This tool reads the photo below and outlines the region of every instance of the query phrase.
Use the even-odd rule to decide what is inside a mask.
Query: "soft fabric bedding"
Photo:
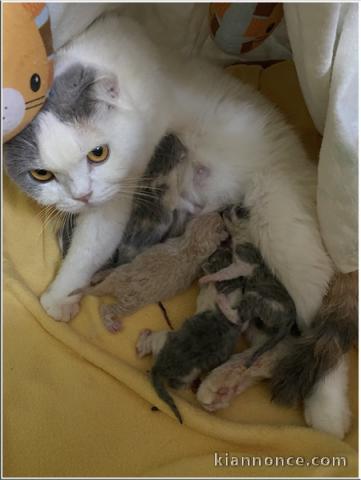
[[[40,208],[4,178],[4,188],[4,476],[88,477],[155,476],[267,476],[325,476],[357,476],[357,356],[354,350],[350,355],[351,365],[349,394],[353,412],[352,430],[343,441],[305,427],[301,408],[287,409],[270,402],[270,395],[266,384],[257,385],[238,397],[228,409],[212,414],[203,411],[190,391],[175,393],[174,397],[184,418],[184,425],[179,425],[167,407],[157,397],[148,380],[146,372],[151,365],[151,358],[137,359],[134,347],[139,331],[144,328],[159,329],[169,328],[159,305],[151,305],[125,320],[124,330],[115,336],[105,331],[98,314],[99,299],[88,297],[83,300],[80,314],[69,324],[57,323],[46,315],[37,298],[54,276],[60,260],[54,232],[50,225],[44,228]],[[231,66],[231,73],[256,86],[283,110],[300,135],[310,155],[316,160],[321,141],[304,104],[292,62],[282,62],[264,70],[255,66]],[[197,288],[195,284],[191,289],[164,303],[171,322],[176,327],[195,310]],[[321,461],[329,466],[293,466],[275,467],[276,457],[283,457],[284,462],[294,463],[294,457],[303,457],[306,462],[311,462],[312,457],[329,457]],[[231,455],[237,456],[238,465],[230,466]],[[333,466],[332,463],[342,462],[345,457],[346,466]],[[261,458],[253,460],[256,466],[248,466],[252,456]],[[150,410],[152,406],[158,407],[159,411]]]
[[[322,236],[331,257],[339,270],[345,273],[358,270],[358,76],[358,4],[346,3],[310,4],[285,4],[285,14],[288,31],[298,76],[307,107],[318,130],[324,136],[319,156],[319,178],[317,194],[317,204]],[[342,242],[339,238],[342,231]]]

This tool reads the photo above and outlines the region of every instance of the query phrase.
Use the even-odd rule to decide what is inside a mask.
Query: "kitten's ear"
[[[99,76],[96,80],[94,84],[94,91],[95,97],[97,101],[103,102],[109,106],[118,107],[129,110],[131,107],[129,100],[127,97],[125,92],[120,90],[119,85],[118,79],[116,75],[112,73],[107,73],[102,76]]]

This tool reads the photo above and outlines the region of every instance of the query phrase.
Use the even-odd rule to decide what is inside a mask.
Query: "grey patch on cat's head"
[[[95,68],[78,64],[70,66],[64,73],[55,78],[53,85],[48,98],[44,106],[43,111],[47,111],[51,112],[55,115],[63,122],[72,122],[81,120],[89,117],[95,113],[97,101],[95,93],[95,85],[97,73]]]

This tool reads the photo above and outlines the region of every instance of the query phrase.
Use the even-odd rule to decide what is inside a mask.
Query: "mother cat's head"
[[[164,104],[167,100],[167,83],[162,74],[157,52],[135,24],[127,20],[113,16],[100,19],[83,34],[59,54],[56,60],[56,75],[52,90],[43,109],[31,124],[6,146],[5,165],[9,176],[28,194],[44,205],[51,205],[63,211],[76,213],[86,208],[102,204],[122,192],[127,194],[143,171],[157,143],[167,128],[167,109]]]

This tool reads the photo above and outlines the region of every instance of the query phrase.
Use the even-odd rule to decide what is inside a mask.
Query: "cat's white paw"
[[[347,390],[348,379],[347,372],[347,359],[343,357],[335,369],[330,372],[316,384],[312,393],[304,402],[304,410],[305,420],[308,425],[316,429],[330,434],[342,439],[350,429],[351,423],[351,413],[348,399]]]
[[[328,433],[337,437],[343,439],[346,434],[349,430],[351,425],[351,413],[347,404],[341,405],[333,402],[332,399],[327,399],[326,402],[320,402],[317,400],[312,398],[305,401],[304,412],[305,420],[308,426],[323,432]]]
[[[69,321],[76,316],[80,309],[79,301],[80,297],[79,295],[75,295],[70,297],[60,298],[55,296],[51,291],[46,291],[40,298],[40,302],[42,306],[48,315],[54,319],[58,321],[68,322]]]

